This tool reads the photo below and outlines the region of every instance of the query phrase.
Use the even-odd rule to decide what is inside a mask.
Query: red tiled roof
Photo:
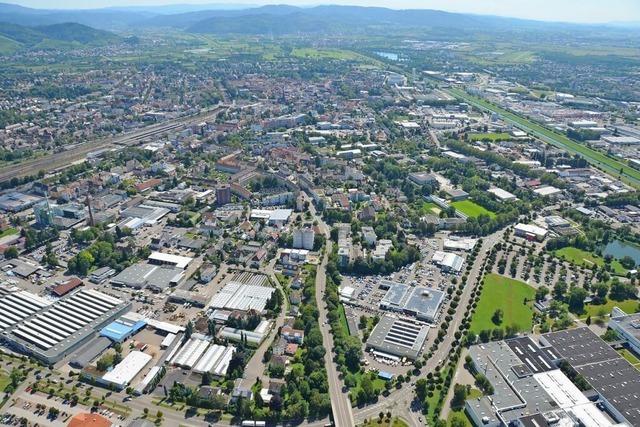
[[[53,294],[59,297],[63,296],[83,284],[82,280],[76,277],[73,277],[65,282],[53,288],[52,291]]]

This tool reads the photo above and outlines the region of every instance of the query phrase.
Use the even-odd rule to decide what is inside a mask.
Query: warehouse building
[[[387,289],[386,293],[380,302],[379,307],[382,309],[398,312],[413,316],[420,320],[431,322],[435,321],[440,308],[444,300],[444,292],[437,290],[420,286],[412,287],[406,284],[384,280],[380,284],[380,289]]]
[[[70,365],[75,368],[82,369],[89,365],[92,360],[94,360],[111,346],[113,343],[110,339],[100,336],[91,340],[76,353],[70,361]]]
[[[484,343],[470,347],[469,352],[472,368],[476,373],[480,373],[488,379],[494,390],[492,395],[467,400],[465,404],[466,410],[474,424],[492,427],[505,426],[569,426],[602,427],[618,425],[609,415],[602,411],[582,393],[554,363],[557,355],[553,349],[541,347],[527,336],[505,341]]]
[[[129,319],[126,315],[117,319],[106,326],[99,332],[101,336],[108,338],[114,342],[121,343],[125,341],[128,338],[132,336],[145,327],[146,323],[144,320],[139,320]]]
[[[238,310],[247,311],[252,309],[260,312],[264,311],[267,303],[275,290],[275,288],[264,286],[249,285],[236,282],[229,282],[212,298],[209,304],[210,308],[219,308],[231,310]]]
[[[117,286],[121,286],[138,289],[143,289],[147,288],[157,292],[160,292],[169,287],[177,286],[184,277],[184,271],[182,268],[167,266],[162,266],[151,264],[135,264],[128,267],[111,279],[110,283]]]
[[[464,262],[464,258],[454,253],[442,251],[435,251],[432,258],[432,262],[440,267],[445,272],[459,273],[462,269]]]
[[[119,363],[110,371],[108,372],[100,379],[98,381],[108,386],[114,386],[116,389],[121,390],[128,386],[131,382],[153,358],[151,355],[138,351],[132,351]]]
[[[572,368],[584,378],[599,396],[599,401],[619,422],[634,426],[640,425],[640,372],[608,344],[587,327],[554,332],[542,335],[540,342],[551,346],[556,354],[570,364]]]
[[[28,311],[21,311],[23,317],[2,332],[2,339],[14,350],[31,355],[47,364],[54,364],[81,346],[93,336],[95,332],[129,309],[131,304],[97,291],[88,289],[82,289],[50,304],[38,307],[36,311],[28,315]],[[20,313],[19,309],[12,307],[16,313]],[[7,316],[2,316],[4,324]],[[12,321],[17,319],[15,314]],[[3,302],[8,298],[4,297]]]
[[[497,199],[501,201],[514,201],[519,199],[513,194],[507,191],[497,187],[493,187],[486,190],[490,193]]]
[[[193,368],[197,362],[207,349],[210,343],[208,338],[200,334],[195,334],[190,337],[188,341],[173,354],[171,358],[168,359],[168,362],[174,365],[189,369]]]
[[[231,360],[235,351],[235,346],[225,346],[214,344],[209,347],[205,353],[200,359],[193,369],[194,372],[203,374],[208,372],[217,377],[224,377],[226,374]]]
[[[374,328],[366,343],[366,349],[372,351],[375,356],[390,360],[399,361],[403,358],[414,360],[418,358],[428,334],[429,326],[410,321],[399,319],[385,314],[380,320]]]
[[[522,237],[528,240],[533,241],[540,241],[544,240],[547,235],[548,231],[547,229],[537,226],[536,225],[520,223],[514,226],[514,234],[517,236]]]

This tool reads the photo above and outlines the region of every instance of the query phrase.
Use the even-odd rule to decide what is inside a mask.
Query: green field
[[[421,206],[420,207],[420,213],[424,215],[432,214],[436,215],[440,213],[441,209],[441,208],[434,203],[430,202],[423,202]]]
[[[573,247],[566,247],[555,251],[554,253],[556,257],[563,258],[573,264],[590,268],[594,264],[601,268],[605,263],[603,258],[589,252]],[[621,265],[619,261],[614,259],[611,263],[612,271],[614,274],[623,276],[627,274],[627,270]]]
[[[0,370],[0,392],[4,392],[5,388],[11,383],[11,380],[9,375],[6,371],[2,370]]]
[[[598,317],[602,311],[609,315],[614,307],[618,307],[626,313],[631,314],[638,312],[639,310],[640,301],[633,299],[621,301],[608,300],[605,304],[596,305],[594,304],[585,304],[585,313],[582,315],[585,319],[587,316]]]
[[[635,366],[637,367],[640,363],[640,359],[634,354],[630,351],[624,348],[619,350],[618,349],[618,353],[630,363]]]
[[[0,232],[0,238],[5,237],[11,235],[17,234],[18,232],[18,230],[14,228],[11,227],[6,229],[5,230]]]
[[[497,309],[501,309],[504,314],[503,321],[500,327],[505,327],[509,325],[516,325],[520,331],[528,331],[532,328],[533,311],[530,305],[524,305],[524,299],[532,301],[535,295],[535,290],[531,287],[523,282],[495,274],[487,274],[485,278],[480,300],[472,319],[470,330],[477,333],[483,330],[491,330],[497,327],[493,322],[491,318]]]
[[[460,201],[455,201],[450,203],[457,211],[461,212],[469,217],[475,218],[481,215],[486,215],[492,218],[495,218],[495,213],[490,211],[479,205],[469,200],[462,200]]]
[[[589,163],[615,176],[620,176],[625,181],[636,188],[640,188],[640,171],[633,168],[624,162],[614,159],[599,151],[592,149],[569,138],[564,135],[552,131],[535,122],[524,118],[507,110],[492,104],[481,98],[470,95],[463,90],[459,89],[448,89],[451,95],[461,99],[475,107],[484,110],[488,110],[498,114],[506,121],[516,125],[523,130],[532,134],[544,141],[557,147],[564,149],[573,154],[579,154],[585,158]]]
[[[508,140],[512,137],[507,133],[479,133],[477,134],[469,134],[469,139],[472,141],[483,141],[489,140],[495,142],[495,141]]]

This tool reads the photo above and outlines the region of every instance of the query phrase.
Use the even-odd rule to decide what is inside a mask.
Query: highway
[[[105,149],[119,149],[139,145],[148,138],[156,137],[168,132],[174,131],[216,116],[227,107],[220,105],[212,109],[208,109],[197,114],[179,118],[152,125],[116,136],[94,141],[75,144],[64,151],[50,153],[12,165],[3,166],[0,171],[0,182],[8,181],[13,178],[36,174],[40,171],[47,173],[55,172],[70,166],[76,162],[85,159],[88,154]]]

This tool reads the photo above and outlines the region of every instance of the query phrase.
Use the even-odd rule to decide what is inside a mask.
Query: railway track
[[[49,153],[41,157],[24,161],[20,163],[3,167],[0,171],[0,182],[8,181],[13,178],[36,174],[40,171],[47,173],[58,171],[86,158],[89,153],[111,148],[118,149],[140,145],[143,140],[182,128],[198,122],[210,117],[215,116],[228,107],[220,106],[214,109],[194,115],[173,120],[169,122],[156,124],[121,135],[96,141],[75,144],[70,148],[61,152]]]

